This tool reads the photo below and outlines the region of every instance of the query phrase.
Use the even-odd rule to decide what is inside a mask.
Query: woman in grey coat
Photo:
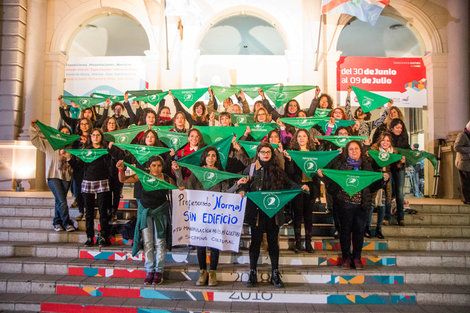
[[[470,204],[470,122],[468,122],[465,129],[460,133],[458,135],[454,144],[454,149],[456,152],[456,156],[455,165],[459,171],[459,175],[461,191],[461,199],[464,204]]]

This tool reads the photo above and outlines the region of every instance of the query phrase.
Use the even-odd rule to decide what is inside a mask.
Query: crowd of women
[[[31,121],[30,134],[32,143],[46,154],[47,182],[56,199],[56,214],[52,223],[55,230],[74,231],[73,224],[68,214],[66,195],[72,181],[80,215],[76,219],[85,219],[87,239],[84,246],[110,246],[110,221],[115,219],[124,183],[134,183],[134,196],[138,201],[139,213],[145,214],[147,226],[141,233],[147,274],[144,284],[160,284],[163,280],[165,250],[168,246],[166,234],[171,227],[169,190],[145,191],[137,175],[126,175],[124,161],[181,189],[206,190],[188,168],[182,168],[174,161],[204,148],[199,166],[223,171],[218,150],[206,144],[201,131],[193,126],[216,126],[233,127],[232,116],[238,113],[252,113],[255,123],[276,123],[280,126],[272,130],[260,141],[254,158],[250,158],[238,142],[233,140],[225,171],[243,174],[244,178],[232,181],[223,181],[211,187],[211,191],[244,194],[249,192],[301,188],[305,191],[297,196],[276,215],[270,218],[251,201],[247,202],[245,221],[251,228],[249,287],[257,285],[257,264],[264,238],[267,244],[272,266],[271,284],[283,288],[279,267],[279,227],[292,224],[295,233],[293,250],[297,253],[305,249],[307,253],[315,252],[311,242],[313,233],[312,213],[321,199],[321,183],[325,184],[327,210],[333,214],[335,225],[335,237],[340,239],[344,269],[362,269],[361,254],[364,238],[372,236],[371,217],[375,206],[378,214],[375,236],[383,240],[382,226],[390,224],[392,199],[396,200],[398,225],[404,226],[404,194],[405,162],[404,158],[386,167],[380,167],[368,154],[369,149],[393,153],[395,148],[410,148],[402,112],[390,102],[378,119],[374,120],[359,107],[351,112],[349,88],[345,110],[333,106],[333,99],[327,94],[321,94],[317,86],[314,98],[307,109],[302,109],[297,101],[292,99],[279,111],[270,104],[261,88],[259,94],[262,100],[256,101],[251,110],[242,90],[233,98],[224,99],[221,110],[213,93],[209,88],[210,99],[207,105],[201,101],[195,102],[190,113],[171,95],[177,112],[172,112],[163,99],[155,110],[148,108],[124,95],[124,101],[113,103],[107,98],[101,117],[93,107],[82,110],[79,118],[70,118],[66,111],[67,107],[59,97],[59,110],[65,125],[59,131],[79,135],[80,139],[72,144],[74,149],[107,149],[108,153],[88,163],[62,150],[54,151],[42,134],[35,120]],[[383,178],[350,197],[341,187],[318,170],[318,174],[308,177],[292,159],[287,150],[302,151],[330,151],[339,150],[340,154],[327,165],[329,169],[374,171],[383,173]],[[151,129],[152,126],[172,126],[170,132],[187,133],[188,143],[180,149],[154,156],[141,165],[132,154],[105,140],[104,134],[129,127],[129,125],[148,125],[149,129],[138,134],[131,143],[145,146],[166,147],[159,137],[159,131]],[[209,270],[207,272],[206,247],[197,247],[200,275],[197,285],[217,286],[218,250],[211,248]],[[280,121],[285,118],[316,116],[317,109],[330,109],[328,128],[322,128],[316,125],[309,130],[295,127]],[[323,135],[351,136],[358,135],[369,138],[362,141],[352,140],[343,148],[316,137]],[[101,230],[98,240],[94,241],[95,194],[99,211]],[[354,121],[353,125],[346,127],[335,127],[337,119]],[[250,127],[246,127],[240,140],[253,141]],[[304,245],[301,236],[302,223],[305,231]],[[114,112],[112,116],[108,115],[109,105]],[[351,254],[351,236],[354,250]]]

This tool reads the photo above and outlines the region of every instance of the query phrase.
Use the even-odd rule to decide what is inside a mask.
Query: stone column
[[[145,69],[146,71],[146,80],[149,84],[149,89],[157,89],[158,83],[159,64],[160,54],[158,51],[152,51],[146,50],[148,51],[144,51],[146,58],[145,57],[146,63]]]
[[[47,0],[28,0],[28,6],[26,48],[27,52],[25,60],[24,88],[23,92],[24,104],[24,109],[23,128],[19,138],[21,140],[29,140],[29,136],[28,129],[30,124],[30,120],[37,118],[43,121],[43,106],[39,105],[42,101],[44,94],[44,54],[46,46],[46,24],[43,17],[47,16]]]
[[[330,94],[334,99],[338,99],[337,86],[337,63],[343,51],[330,51],[332,52],[327,52],[325,60],[325,88],[324,92]],[[341,105],[340,103],[336,103],[337,107]]]
[[[53,126],[57,125],[59,118],[58,96],[63,94],[65,71],[65,67],[68,57],[62,53],[46,52],[44,56],[45,60],[45,67],[44,71],[45,75],[43,107],[43,115],[44,123]]]
[[[196,67],[200,54],[200,49],[193,50],[195,49],[185,49],[181,51],[181,88],[194,88],[196,84]]]
[[[425,134],[426,152],[437,153],[438,141],[439,138],[446,138],[448,131],[447,122],[449,117],[447,113],[448,102],[447,97],[448,79],[447,75],[448,53],[428,53],[423,59],[426,68],[427,84],[427,125]],[[425,195],[432,196],[434,185],[434,169],[427,160],[425,163]],[[453,166],[450,168],[448,164],[444,167],[442,163],[441,169],[452,170]],[[440,185],[444,183],[441,178]]]
[[[285,57],[287,62],[288,68],[288,81],[287,85],[303,85],[304,60],[304,52],[300,51],[285,50]],[[307,108],[311,101],[305,98],[305,94],[300,96],[302,101],[299,101],[302,108]]]
[[[0,140],[16,140],[22,127],[22,98],[24,74],[25,42],[26,37],[27,7],[26,0],[5,0],[0,3],[0,9],[2,10],[1,31],[1,37],[0,90],[0,103],[2,104],[0,110]]]

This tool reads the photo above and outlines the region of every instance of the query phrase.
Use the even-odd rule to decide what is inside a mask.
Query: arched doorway
[[[74,33],[75,35],[69,41],[67,45],[67,53],[69,58],[65,67],[65,74],[64,95],[86,96],[94,92],[109,94],[123,94],[126,90],[137,89],[142,89],[146,88],[145,51],[149,50],[149,40],[143,27],[133,19],[120,15],[108,15],[93,18],[80,25]]]
[[[226,17],[213,24],[205,33],[199,43],[200,56],[197,63],[198,86],[241,84],[260,83],[286,83],[288,75],[288,64],[285,57],[287,46],[283,36],[274,25],[258,17],[250,15],[237,15]]]
[[[337,49],[342,51],[341,57],[363,57],[363,59],[357,58],[361,64],[356,68],[362,71],[367,69],[367,61],[373,62],[371,58],[380,58],[380,62],[387,65],[395,63],[395,58],[411,58],[422,63],[425,48],[422,40],[415,30],[403,18],[390,15],[381,15],[374,27],[367,23],[354,19],[347,23],[338,38]],[[426,76],[423,68],[423,77],[413,78],[421,84],[418,89],[415,85],[411,80],[409,88],[404,83],[398,87],[394,85],[398,92],[390,93],[384,92],[383,95],[394,99],[397,107],[404,113],[407,129],[410,136],[410,145],[418,144],[420,150],[425,150],[426,146],[423,109],[427,105],[426,98]],[[413,95],[419,95],[422,101],[408,102],[410,89]],[[371,120],[379,118],[383,110],[373,110]],[[342,98],[340,105],[344,106],[344,91],[341,91]],[[411,168],[408,172],[410,176],[414,174]],[[408,65],[406,72],[412,72]],[[355,101],[351,98],[351,104],[355,105]],[[360,65],[365,65],[364,69]],[[371,84],[371,88],[376,87]],[[372,69],[375,67],[369,65]]]

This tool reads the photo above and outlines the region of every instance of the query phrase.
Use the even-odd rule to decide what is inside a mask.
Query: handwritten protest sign
[[[189,190],[172,190],[172,197],[173,212],[172,219],[172,242],[173,246],[180,245],[187,245],[211,247],[221,250],[238,252],[244,217],[245,213],[246,199],[237,194],[222,193],[218,192]]]

